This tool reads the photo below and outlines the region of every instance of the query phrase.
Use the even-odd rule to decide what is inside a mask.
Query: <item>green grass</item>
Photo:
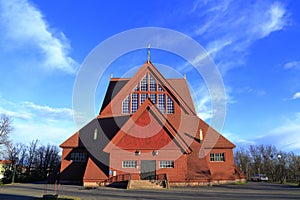
[[[249,183],[247,182],[236,182],[233,184],[238,185],[244,185]]]

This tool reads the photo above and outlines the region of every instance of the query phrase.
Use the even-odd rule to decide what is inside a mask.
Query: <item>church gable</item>
[[[114,147],[121,148],[125,148],[131,146],[131,148],[135,148],[140,147],[141,149],[146,148],[151,148],[168,145],[170,147],[175,147],[180,149],[184,152],[188,153],[190,150],[188,146],[174,128],[174,127],[152,102],[149,97],[142,105],[130,118],[124,125],[111,141],[109,145],[105,147],[105,151],[108,152]],[[170,144],[171,141],[176,143]]]
[[[135,123],[130,129],[123,133],[123,137],[119,140],[116,146],[122,149],[160,149],[172,142],[172,138],[171,137],[161,124],[156,120],[148,110],[145,110],[141,115],[137,121]],[[176,148],[179,148],[175,146],[177,145],[172,145]]]
[[[159,82],[160,81],[157,81],[153,74],[149,72],[147,72],[144,76],[140,81],[132,90],[130,94],[128,94],[122,102],[122,113],[125,114],[131,114],[135,113],[138,108],[142,105],[147,98],[150,98],[153,103],[153,104],[157,106],[161,113],[166,114],[174,114],[174,101]]]
[[[183,100],[178,93],[172,86],[158,71],[151,63],[145,63],[139,71],[134,75],[116,95],[112,96],[111,102],[106,105],[103,105],[101,110],[100,115],[119,114],[132,114],[136,112],[138,108],[142,105],[146,98],[150,98],[154,105],[158,107],[161,113],[166,114],[173,114],[177,112],[180,114],[181,110],[188,114],[195,114],[193,105],[189,106],[188,103]],[[113,92],[107,92],[108,95]]]

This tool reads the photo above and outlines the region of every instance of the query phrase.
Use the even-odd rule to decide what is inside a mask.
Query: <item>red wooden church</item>
[[[60,145],[62,149],[62,161],[60,173],[60,182],[66,183],[82,184],[86,186],[95,186],[104,183],[129,179],[134,180],[167,178],[169,185],[193,185],[232,182],[243,177],[234,164],[233,153],[234,145],[197,116],[187,83],[185,78],[165,79],[152,63],[148,60],[132,78],[111,78],[99,115],[85,126]]]

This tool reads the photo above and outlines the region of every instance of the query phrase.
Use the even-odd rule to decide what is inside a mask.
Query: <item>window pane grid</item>
[[[169,114],[173,114],[174,112],[174,103],[170,97],[168,95],[167,97],[167,113]]]
[[[146,100],[147,96],[147,94],[143,93],[144,94],[140,94],[140,105]]]
[[[156,94],[150,94],[150,98],[153,103],[156,104]]]
[[[125,98],[122,103],[122,112],[123,114],[127,114],[131,113],[132,114],[136,112],[139,106],[139,105],[143,104],[145,100],[149,97],[153,103],[157,106],[161,113],[174,114],[175,112],[174,106],[174,102],[168,95],[160,84],[157,84],[157,80],[150,74],[152,73],[147,73],[142,79],[139,84],[136,85],[132,91],[132,93]]]
[[[71,153],[70,161],[71,160],[74,162],[85,162],[86,160],[86,155],[87,157],[86,153],[80,152],[75,152]]]
[[[136,168],[137,166],[137,161],[135,160],[125,160],[127,161],[122,161],[122,168]]]
[[[161,85],[159,83],[158,86],[158,91],[164,91]]]
[[[165,94],[158,94],[158,109],[163,113],[165,113]]]
[[[130,96],[128,95],[122,103],[122,113],[124,114],[128,114],[129,112],[129,106],[130,100]]]
[[[141,81],[141,91],[147,91],[148,89],[147,87],[148,83],[147,85],[148,79],[148,75],[147,73]]]
[[[138,108],[138,94],[134,93],[132,95],[132,113],[136,112],[136,111]]]
[[[174,161],[164,160],[165,161],[160,161],[159,164],[159,168],[174,168]]]
[[[139,85],[136,85],[134,89],[134,91],[139,91]]]
[[[156,81],[150,74],[150,91],[156,91]]]
[[[225,160],[225,158],[224,153],[210,153],[210,161],[213,162],[224,162]]]

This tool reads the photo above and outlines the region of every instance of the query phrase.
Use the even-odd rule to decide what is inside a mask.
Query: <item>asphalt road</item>
[[[300,199],[300,188],[291,186],[269,183],[255,183],[249,182],[248,184],[240,185],[225,185],[208,187],[186,187],[156,190],[128,190],[104,187],[102,187],[95,189],[85,189],[80,186],[61,185],[59,189],[58,196],[71,196],[78,197],[81,199],[103,199],[107,200],[134,199],[140,200],[147,199],[155,200],[154,199],[166,200],[183,199],[191,200],[198,199],[243,199],[241,200],[250,199]],[[32,197],[42,197],[43,194],[54,194],[54,185],[34,184],[16,184],[12,185],[0,186],[0,199],[7,200],[14,199],[19,200],[28,199],[32,199]]]

